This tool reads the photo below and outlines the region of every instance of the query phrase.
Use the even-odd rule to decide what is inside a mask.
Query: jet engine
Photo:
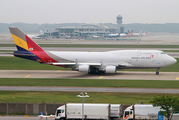
[[[89,65],[80,65],[78,69],[80,73],[81,72],[90,72],[90,68]]]
[[[116,73],[116,66],[107,66],[105,70],[105,73]]]

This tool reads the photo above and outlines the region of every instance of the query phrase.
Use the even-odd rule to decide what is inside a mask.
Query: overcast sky
[[[123,17],[123,24],[134,23],[179,23],[179,0],[0,0],[0,23],[12,23],[16,22],[33,23],[43,24],[44,23],[116,23],[116,17],[120,12]]]

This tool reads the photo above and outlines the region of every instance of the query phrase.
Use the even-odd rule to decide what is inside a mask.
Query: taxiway
[[[18,91],[62,91],[75,92],[73,91],[79,92],[83,91],[90,92],[123,92],[140,93],[179,93],[179,89],[157,89],[151,88],[153,89],[147,88],[105,88],[93,87],[95,88],[91,87],[27,87],[11,86],[0,86],[0,90],[11,91],[15,90]]]
[[[179,80],[179,72],[160,72],[159,76],[154,73],[156,72],[145,72],[127,71],[119,71],[115,74],[104,74],[98,75],[83,73],[77,71],[73,71],[55,70],[0,70],[0,78],[49,78],[70,79],[107,79],[124,80]]]

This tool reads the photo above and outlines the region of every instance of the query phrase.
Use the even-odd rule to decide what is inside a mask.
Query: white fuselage
[[[123,66],[131,68],[159,68],[168,66],[173,64],[176,63],[176,60],[172,57],[166,54],[162,51],[152,50],[121,50],[117,51],[101,52],[62,52],[50,51],[50,53],[54,54],[54,55],[72,62],[79,63],[100,63],[105,66]]]

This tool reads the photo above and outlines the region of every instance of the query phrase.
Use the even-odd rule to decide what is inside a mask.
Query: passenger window
[[[161,54],[165,54],[165,52],[161,52]]]

